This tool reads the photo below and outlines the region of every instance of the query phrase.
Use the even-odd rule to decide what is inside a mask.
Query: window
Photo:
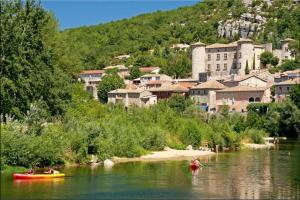
[[[239,52],[239,58],[243,57],[242,56],[241,52],[240,54]]]
[[[254,98],[252,97],[250,97],[249,100],[249,102],[254,102]]]
[[[256,97],[255,100],[255,102],[260,102],[260,98],[258,97]]]
[[[208,55],[208,61],[212,60],[211,59],[211,55],[209,53]]]
[[[225,63],[224,66],[223,71],[226,71],[227,69],[227,63]]]
[[[234,59],[238,58],[237,57],[237,54],[235,52],[234,54]]]
[[[224,60],[227,60],[227,53],[225,53],[224,56]]]
[[[220,59],[220,54],[217,54],[217,61],[221,60]]]
[[[210,72],[211,70],[211,64],[208,64],[207,67],[207,71]]]
[[[287,87],[287,91],[290,91],[290,89],[291,88]]]
[[[217,64],[217,69],[215,70],[220,71],[220,64]]]

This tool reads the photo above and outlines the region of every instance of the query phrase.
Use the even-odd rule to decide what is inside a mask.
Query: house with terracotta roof
[[[279,102],[283,100],[288,96],[291,91],[293,86],[296,84],[300,84],[300,77],[296,77],[298,78],[289,79],[285,81],[279,83],[275,83],[275,99],[278,103]]]
[[[293,79],[299,77],[300,77],[300,69],[295,69],[297,70],[292,70],[278,73],[274,75],[274,79],[275,83],[279,83],[285,81],[289,79]]]
[[[140,79],[140,83],[141,85],[145,85],[147,82],[152,81],[171,81],[173,80],[172,77],[169,76],[164,74],[146,74],[142,76],[138,79]]]
[[[119,103],[124,104],[125,107],[135,106],[142,107],[147,107],[151,105],[153,105],[157,103],[157,97],[150,92],[144,89],[118,89],[108,92],[108,103],[112,103],[115,104]]]
[[[187,96],[189,91],[189,89],[180,85],[181,84],[166,84],[160,87],[154,88],[150,88],[148,89],[152,94],[157,96],[157,99],[164,99],[169,98],[174,94],[178,94],[183,96]]]
[[[244,112],[247,111],[247,106],[251,103],[261,102],[264,103],[268,103],[272,101],[271,89],[271,85],[269,85],[261,87],[254,87],[243,85],[239,85],[237,86],[231,87],[216,91],[216,108],[218,112],[224,105],[230,106],[229,107],[230,111]]]
[[[81,80],[84,81],[85,85],[85,90],[92,94],[95,99],[98,99],[97,92],[97,86],[101,80],[104,74],[104,70],[85,70],[81,72],[80,75],[79,74]]]
[[[147,73],[152,74],[158,74],[160,72],[160,68],[158,67],[152,66],[148,66],[150,67],[141,67],[139,68],[140,72],[144,74],[149,74]]]
[[[209,80],[209,81],[202,83],[199,84],[190,88],[189,95],[192,100],[198,109],[204,110],[207,111],[215,111],[216,109],[216,92],[217,90],[221,90],[227,88],[223,84],[215,80]]]
[[[125,78],[129,76],[130,75],[129,70],[125,65],[116,65],[112,66],[108,66],[104,68],[105,71],[115,69],[118,71],[118,75],[122,78],[124,79]]]

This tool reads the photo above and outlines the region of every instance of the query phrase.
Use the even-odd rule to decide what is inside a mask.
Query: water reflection
[[[201,157],[200,162],[205,165],[196,171],[189,170],[189,161],[145,162],[138,162],[119,164],[108,170],[101,166],[97,167],[71,167],[60,170],[69,176],[62,179],[20,180],[13,181],[12,176],[1,177],[1,198],[6,199],[19,199],[25,197],[29,199],[123,199],[194,199],[221,198],[230,199],[235,198],[250,199],[289,198],[300,199],[300,143],[294,144],[279,145],[279,149],[269,150],[243,151],[231,153],[220,153],[215,156]]]

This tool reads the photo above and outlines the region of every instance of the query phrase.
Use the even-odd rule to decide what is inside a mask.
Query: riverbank
[[[190,150],[177,150],[168,148],[163,151],[155,151],[150,154],[139,157],[133,158],[113,157],[112,160],[113,162],[118,163],[128,162],[143,161],[147,162],[154,161],[176,160],[180,160],[189,159],[193,157],[199,157],[215,155],[215,153],[210,151]]]

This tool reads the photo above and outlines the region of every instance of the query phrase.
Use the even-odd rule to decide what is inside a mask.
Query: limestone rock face
[[[221,37],[225,37],[228,39],[233,39],[235,35],[238,35],[243,38],[247,38],[252,36],[254,34],[259,34],[263,29],[263,25],[267,22],[266,18],[259,15],[255,15],[250,13],[243,13],[238,20],[232,19],[227,20],[223,22],[224,21],[219,21],[218,32],[219,36]]]

